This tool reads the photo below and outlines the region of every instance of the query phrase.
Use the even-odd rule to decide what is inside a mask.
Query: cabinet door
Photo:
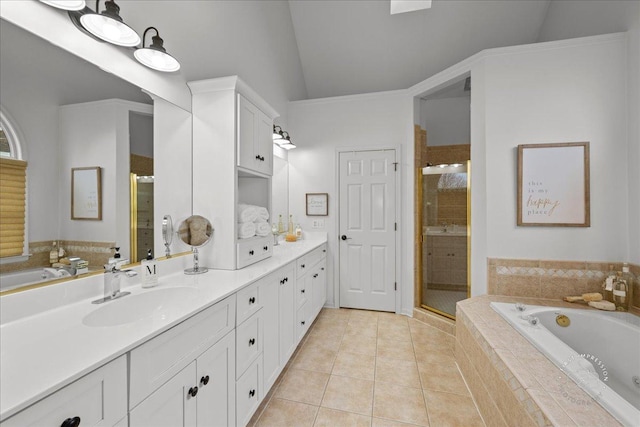
[[[254,153],[254,142],[257,138],[255,123],[259,120],[259,110],[251,103],[242,96],[238,94],[238,146],[237,144],[238,153],[237,164],[248,169],[255,170],[257,160]]]
[[[126,416],[127,408],[126,396],[127,390],[126,357],[122,356],[117,359],[83,377],[4,421],[0,425],[4,427],[19,426],[60,426],[68,419],[78,418],[82,426],[112,426]]]
[[[263,365],[265,394],[270,390],[281,371],[281,366],[279,354],[279,308],[278,304],[280,283],[279,280],[280,274],[269,278],[261,283],[259,292],[262,299],[263,335]]]
[[[235,355],[234,351],[235,345],[235,337],[232,331],[199,357],[196,362],[197,366],[197,379],[199,390],[197,397],[197,422],[199,426],[235,426],[235,384],[234,371]]]
[[[258,160],[256,169],[260,172],[269,175],[273,174],[273,122],[268,116],[259,110],[258,119],[256,123],[257,127],[256,132],[257,137],[254,143],[254,147],[255,153],[254,158],[258,155],[261,160]]]
[[[196,362],[193,361],[161,387],[152,394],[130,412],[129,427],[173,427],[196,426],[196,401],[199,396],[192,396],[196,384]]]
[[[281,365],[284,366],[292,355],[297,345],[296,336],[296,329],[295,318],[296,314],[295,281],[294,268],[291,266],[283,270],[283,274],[279,276],[279,306],[280,358]]]
[[[314,268],[311,274],[312,280],[312,315],[310,321],[312,322],[323,307],[326,301],[326,259],[322,259]]]

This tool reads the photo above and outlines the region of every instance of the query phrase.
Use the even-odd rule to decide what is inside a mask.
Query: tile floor
[[[323,309],[271,391],[248,425],[257,427],[278,426],[372,426],[485,426],[455,362],[453,337],[414,319],[389,313],[342,309]]]

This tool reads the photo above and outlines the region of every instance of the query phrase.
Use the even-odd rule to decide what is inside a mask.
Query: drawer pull
[[[251,297],[250,299],[249,297],[249,304],[254,304],[255,302],[255,297]]]
[[[196,396],[198,392],[198,387],[196,386],[192,387],[191,387],[188,392],[188,395],[192,397],[196,397]]]
[[[305,264],[301,264],[301,268],[305,269],[303,268],[305,268]]]
[[[249,397],[254,397],[255,395],[255,391],[256,393],[255,389],[253,389],[249,391]]]
[[[254,254],[254,250],[250,250],[249,253],[249,255],[253,256]]]
[[[317,273],[313,275],[313,278],[317,278],[318,277],[318,273]]]
[[[263,249],[264,251],[268,251],[268,246],[264,246]]]
[[[264,156],[256,155],[256,157],[255,158],[260,161],[264,161],[265,160]]]
[[[256,340],[254,339],[256,338],[253,338],[249,339],[249,346],[250,346],[254,345]]]
[[[301,293],[305,293],[305,289],[301,289]]]
[[[325,269],[326,268],[322,267],[321,270],[324,271]]]
[[[210,379],[211,378],[207,375],[205,376],[203,376],[200,381],[201,385],[202,386],[206,386],[208,383]]]
[[[302,322],[301,320],[301,325],[305,325],[306,322],[303,320]]]
[[[323,253],[326,253],[326,249],[323,249]]]
[[[61,425],[61,427],[77,427],[80,425],[81,419],[81,418],[77,416],[75,417],[66,419]]]

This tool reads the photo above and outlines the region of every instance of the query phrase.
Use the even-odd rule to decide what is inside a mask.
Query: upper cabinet
[[[239,93],[238,98],[238,146],[237,165],[243,168],[271,176],[273,173],[273,142],[272,138],[273,126],[273,120]]]
[[[271,213],[271,177],[273,173],[273,144],[272,140],[273,120],[279,114],[254,91],[236,76],[189,82],[192,93],[193,138],[193,213],[210,219],[214,229],[212,242],[200,250],[200,262],[210,268],[234,270],[271,256],[272,235],[243,239],[238,239],[238,204],[242,203],[264,207]]]

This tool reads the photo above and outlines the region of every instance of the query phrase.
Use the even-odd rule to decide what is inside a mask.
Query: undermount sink
[[[157,289],[134,295],[130,295],[108,302],[103,306],[87,315],[83,319],[83,324],[92,327],[105,327],[122,325],[136,322],[143,319],[154,318],[162,319],[181,310],[199,300],[200,293],[197,289],[188,287],[174,287]]]

